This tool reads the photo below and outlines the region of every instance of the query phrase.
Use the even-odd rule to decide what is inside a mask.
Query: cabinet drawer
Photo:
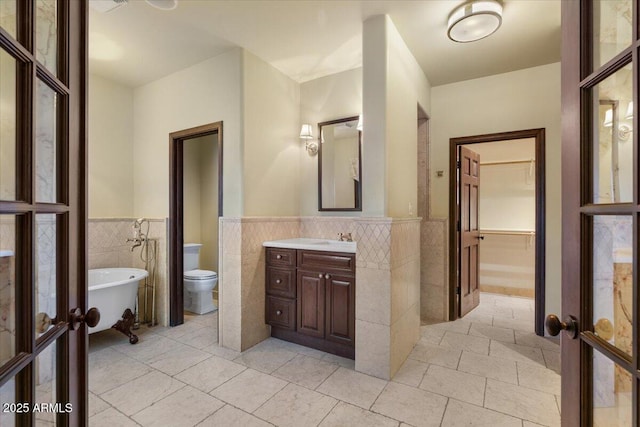
[[[266,323],[275,326],[291,330],[295,330],[296,316],[296,304],[294,299],[289,299],[271,296],[266,296]]]
[[[351,254],[335,252],[326,252],[316,251],[298,250],[297,257],[298,257],[297,262],[298,268],[317,270],[323,272],[335,272],[345,274],[355,274],[355,254]]]
[[[289,298],[295,298],[296,296],[295,269],[290,269],[267,266],[266,269],[266,292],[271,295]]]
[[[296,263],[296,249],[266,248],[266,264],[272,266],[291,267],[295,267]]]

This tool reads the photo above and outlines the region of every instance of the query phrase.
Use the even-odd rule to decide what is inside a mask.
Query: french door
[[[100,318],[95,310],[84,315],[86,308],[86,132],[85,127],[87,6],[85,0],[0,0],[0,426],[87,425],[87,328],[83,322],[94,323]]]
[[[638,264],[640,221],[638,159],[638,81],[639,59],[638,0],[562,1],[562,146],[563,230],[562,319],[547,317],[547,329],[555,335],[563,329],[561,345],[562,369],[562,426],[639,426],[639,317]]]

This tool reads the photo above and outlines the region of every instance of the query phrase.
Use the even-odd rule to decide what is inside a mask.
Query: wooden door
[[[552,334],[561,333],[562,387],[562,426],[638,426],[640,363],[638,350],[639,322],[638,261],[640,208],[638,190],[638,120],[634,110],[638,105],[638,55],[640,47],[638,24],[638,0],[604,1],[562,1],[562,199],[563,207],[562,230],[562,315],[547,317],[547,330]],[[603,101],[618,106],[609,113],[598,107]],[[619,155],[616,163],[614,153],[617,149]],[[619,137],[611,139],[612,130]]]
[[[326,303],[326,339],[332,341],[343,344],[353,346],[355,345],[355,278],[350,276],[334,275],[330,273],[325,275]]]
[[[465,146],[460,146],[459,157],[459,186],[458,193],[460,198],[459,205],[459,245],[459,274],[460,316],[463,316],[479,305],[480,292],[479,287],[479,247],[480,235],[478,222],[479,206],[480,166],[480,156]]]
[[[299,270],[297,274],[297,331],[302,334],[320,338],[324,338],[325,334],[325,281],[324,274],[320,272],[304,271]]]

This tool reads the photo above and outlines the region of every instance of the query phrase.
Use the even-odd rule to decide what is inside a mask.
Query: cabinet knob
[[[280,284],[281,283],[281,279],[276,279],[275,282],[276,284]]]
[[[322,273],[320,273],[318,277],[321,278],[323,278],[324,277]]]
[[[276,259],[281,259],[282,257],[282,255],[278,254],[276,257]]]
[[[330,279],[331,278],[330,274],[326,274],[324,277],[326,278],[324,279]]]
[[[282,311],[281,310],[277,310],[276,313],[276,315],[280,316],[282,313]]]

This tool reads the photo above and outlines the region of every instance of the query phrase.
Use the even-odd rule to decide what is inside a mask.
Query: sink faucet
[[[338,233],[338,240],[341,241],[353,242],[352,235],[351,233]]]

